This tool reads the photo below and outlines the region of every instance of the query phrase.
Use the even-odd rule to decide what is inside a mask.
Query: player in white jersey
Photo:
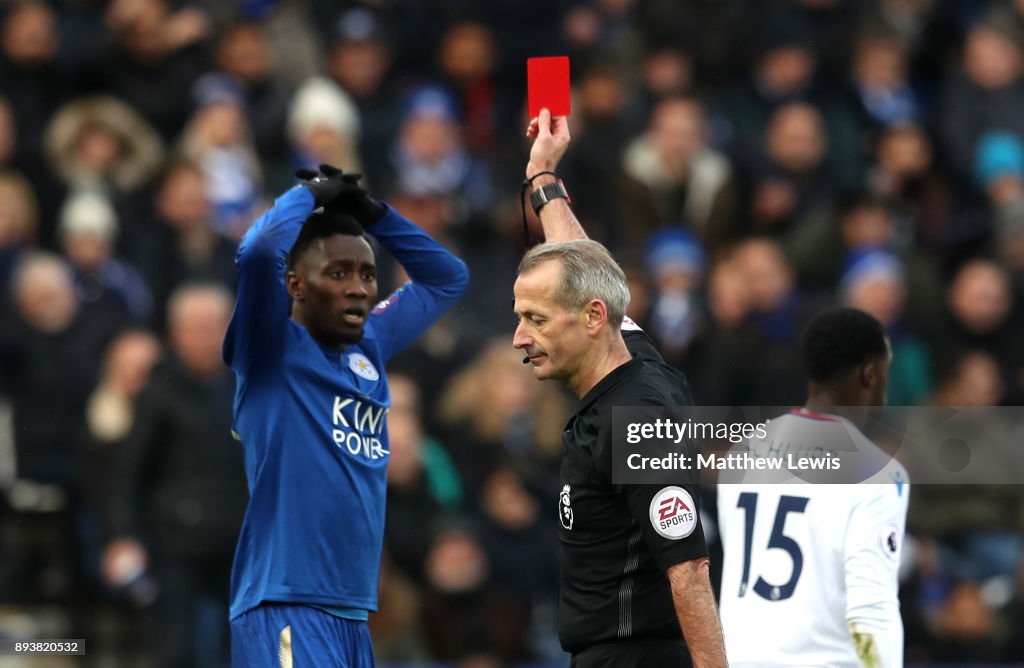
[[[872,474],[861,484],[814,484],[782,472],[793,484],[765,483],[766,477],[756,477],[757,483],[719,484],[718,510],[724,557],[720,610],[731,667],[784,667],[887,668],[903,665],[903,630],[898,601],[898,572],[909,494],[909,481],[905,469],[868,440],[850,420],[809,407],[883,405],[892,353],[882,327],[873,317],[853,309],[838,309],[818,315],[807,327],[801,341],[809,378],[807,407],[770,421],[766,438],[751,440],[748,450],[753,457],[782,458],[793,452],[794,458],[840,446],[843,465],[871,465]]]

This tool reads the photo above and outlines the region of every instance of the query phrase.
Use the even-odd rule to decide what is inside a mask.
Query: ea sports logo
[[[691,512],[692,510],[677,496],[664,499],[659,506],[660,518],[661,521],[669,520],[677,516],[682,512]]]
[[[649,515],[652,526],[658,534],[671,540],[679,540],[692,534],[697,524],[697,518],[696,507],[692,497],[685,489],[677,486],[671,486],[662,489],[652,499],[649,509]]]

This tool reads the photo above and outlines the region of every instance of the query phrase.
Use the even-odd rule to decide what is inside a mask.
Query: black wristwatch
[[[561,180],[556,182],[544,185],[532,192],[530,196],[530,201],[535,213],[538,214],[542,207],[552,200],[561,198],[566,200],[571,203],[571,200]]]

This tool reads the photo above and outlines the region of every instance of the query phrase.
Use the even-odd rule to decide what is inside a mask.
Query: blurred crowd
[[[884,322],[895,350],[890,405],[1019,405],[1024,392],[1024,0],[4,0],[0,11],[0,637],[87,637],[93,665],[226,666],[226,600],[233,546],[247,498],[240,449],[230,434],[234,378],[219,362],[220,341],[232,308],[237,240],[298,169],[326,162],[364,173],[366,186],[467,260],[473,279],[467,298],[392,365],[388,512],[380,611],[370,621],[380,662],[451,661],[474,667],[564,660],[553,634],[557,595],[555,512],[562,428],[574,401],[553,384],[536,383],[512,347],[511,287],[525,243],[520,198],[526,151],[525,58],[569,54],[573,81],[572,144],[560,170],[582,224],[622,262],[633,291],[629,313],[689,377],[697,403],[707,405],[799,405],[805,397],[796,337],[807,317],[831,303],[861,307]],[[908,663],[1024,662],[1024,493],[1020,486],[914,489],[902,594]],[[401,268],[384,261],[381,292],[403,283]]]

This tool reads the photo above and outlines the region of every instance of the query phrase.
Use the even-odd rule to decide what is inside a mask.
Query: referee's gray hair
[[[563,242],[540,244],[529,250],[520,262],[518,273],[523,274],[546,262],[555,260],[560,261],[560,278],[555,297],[562,307],[572,311],[580,311],[591,299],[600,299],[607,307],[609,324],[617,330],[621,325],[631,298],[625,274],[603,245],[595,241],[587,239],[577,239]]]

